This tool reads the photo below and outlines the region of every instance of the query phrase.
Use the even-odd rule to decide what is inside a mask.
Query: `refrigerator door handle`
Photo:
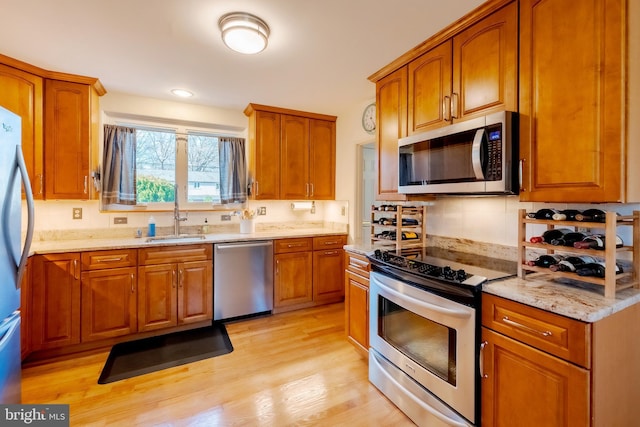
[[[30,250],[34,228],[34,200],[28,175],[21,147],[21,145],[16,145],[16,162],[22,178],[22,182],[25,194],[27,209],[27,230],[23,249],[17,269],[16,289],[19,289],[21,285],[22,277],[24,273]]]
[[[0,323],[0,354],[5,346],[6,346],[15,330],[19,327],[21,323],[19,315],[16,315],[14,312],[14,315],[10,317],[8,321]]]

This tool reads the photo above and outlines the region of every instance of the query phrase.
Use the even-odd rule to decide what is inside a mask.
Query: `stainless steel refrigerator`
[[[20,285],[27,259],[33,232],[33,199],[21,147],[21,117],[0,106],[0,277],[0,404],[21,403],[21,390],[20,309]],[[21,187],[24,187],[27,210],[27,225],[23,244],[22,229],[22,212]]]

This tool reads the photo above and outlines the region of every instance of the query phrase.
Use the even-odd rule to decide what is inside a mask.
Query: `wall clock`
[[[370,134],[374,134],[376,129],[376,103],[371,103],[364,109],[362,117],[362,124],[363,128],[366,132]]]

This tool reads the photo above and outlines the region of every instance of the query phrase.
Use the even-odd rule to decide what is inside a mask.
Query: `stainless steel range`
[[[480,424],[480,403],[479,358],[481,287],[484,282],[516,275],[516,263],[473,255],[446,251],[436,248],[406,248],[399,250],[376,250],[369,258],[373,267],[370,277],[370,331],[369,380],[419,426],[472,426]]]

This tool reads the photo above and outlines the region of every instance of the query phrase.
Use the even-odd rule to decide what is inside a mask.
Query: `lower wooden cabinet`
[[[583,322],[484,293],[482,307],[482,340],[480,358],[482,385],[482,426],[489,426],[620,426],[635,425],[640,417],[639,397],[640,369],[637,362],[640,348],[634,328],[628,327],[640,322],[640,304],[636,304],[593,323]]]
[[[281,239],[274,241],[274,313],[334,302],[342,300],[344,296],[344,292],[342,272],[344,268],[342,247],[346,244],[346,236],[342,235],[303,238]]]
[[[32,325],[32,350],[42,350],[71,345],[80,343],[80,297],[81,293],[80,280],[80,253],[64,253],[60,254],[38,255],[33,258],[32,295],[31,319]]]
[[[368,354],[369,340],[369,275],[370,265],[366,257],[361,254],[348,251],[345,251],[345,261],[346,269],[344,275],[345,299],[345,330],[348,341],[352,343],[360,353],[366,356]]]

